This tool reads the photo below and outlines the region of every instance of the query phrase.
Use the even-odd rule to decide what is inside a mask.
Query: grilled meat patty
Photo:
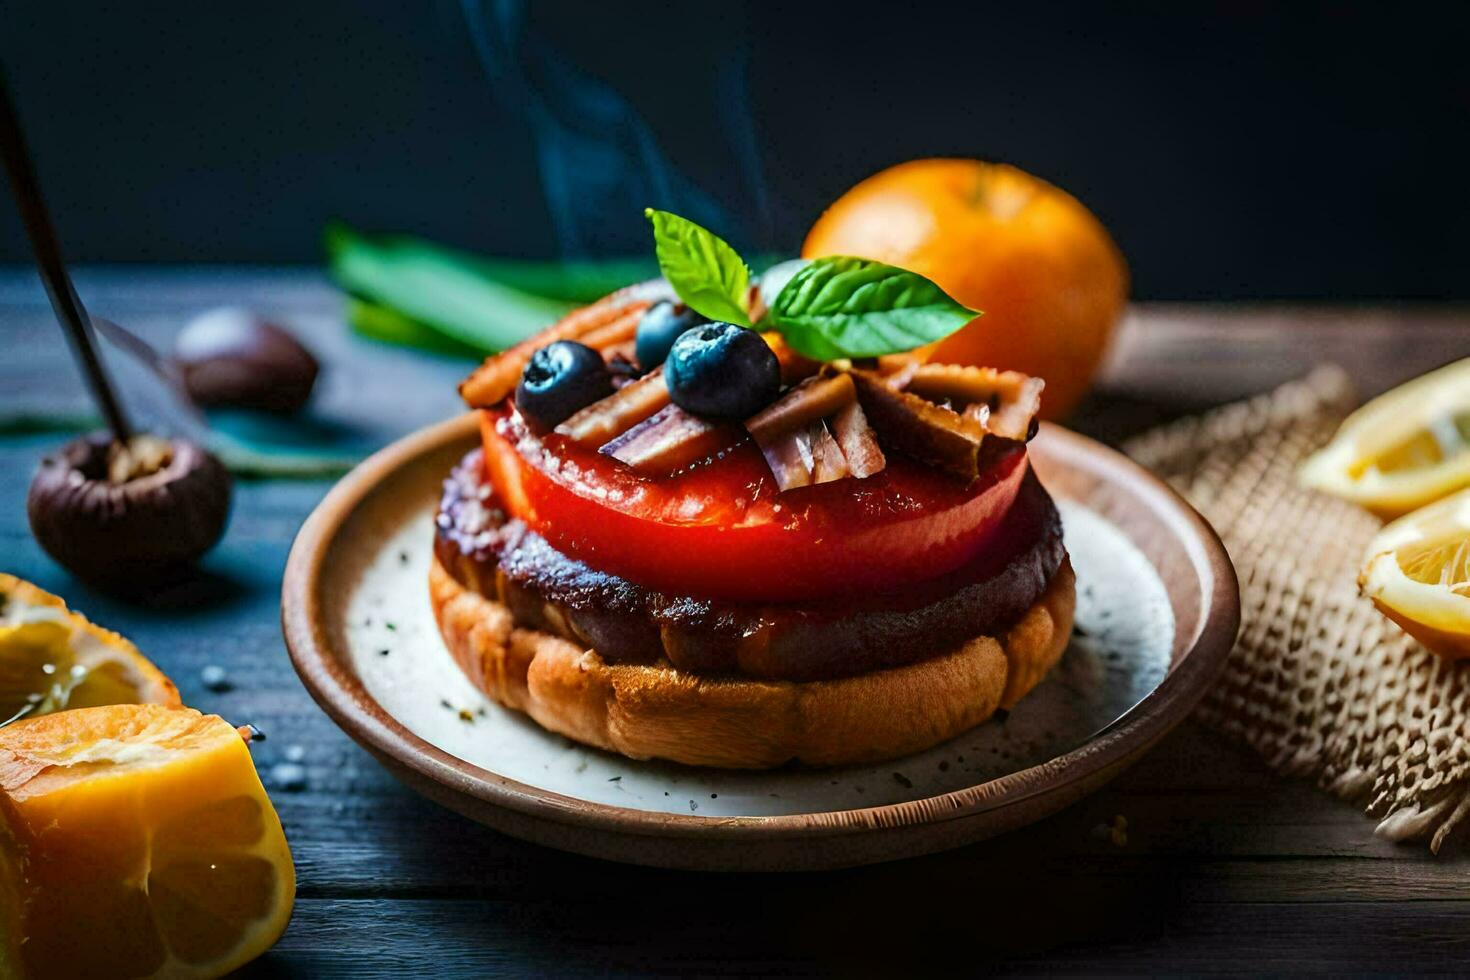
[[[1059,516],[1050,497],[1030,472],[995,539],[998,544],[956,571],[893,591],[804,604],[738,604],[664,593],[592,568],[559,552],[535,532],[500,509],[485,475],[480,449],[468,454],[446,480],[436,522],[436,557],[462,585],[507,605],[520,626],[560,635],[594,649],[609,663],[669,663],[681,670],[708,675],[735,675],[768,680],[815,680],[842,677],[912,663],[947,652],[978,635],[1002,636],[1040,598],[1066,557]]]

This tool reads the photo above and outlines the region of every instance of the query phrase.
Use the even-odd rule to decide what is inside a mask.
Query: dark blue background
[[[960,154],[1010,160],[1071,190],[1102,216],[1129,257],[1140,298],[1470,298],[1470,78],[1465,67],[1466,8],[1232,3],[1197,5],[850,3],[534,3],[529,11],[487,4],[478,16],[501,60],[482,63],[460,1],[420,2],[90,3],[10,3],[0,10],[0,47],[71,257],[82,262],[317,262],[321,225],[333,215],[370,228],[410,230],[490,252],[548,257],[567,250],[620,251],[643,241],[636,205],[648,200],[704,212],[749,248],[793,250],[821,208],[862,176],[910,156]],[[27,258],[17,222],[0,216],[0,262]],[[650,177],[649,136],[671,169]],[[532,102],[562,91],[547,120]],[[558,214],[544,190],[570,196]],[[523,14],[523,29],[496,31]]]

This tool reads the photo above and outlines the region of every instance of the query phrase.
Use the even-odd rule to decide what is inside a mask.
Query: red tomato
[[[487,473],[504,506],[559,550],[595,568],[668,593],[740,601],[796,601],[881,590],[949,572],[975,557],[1004,518],[1029,466],[1024,446],[1003,455],[969,487],[907,459],[891,457],[883,472],[863,480],[847,479],[780,493],[760,454],[748,439],[714,459],[670,478],[654,479],[554,434],[538,437],[530,433],[512,408],[504,406],[480,412]]]

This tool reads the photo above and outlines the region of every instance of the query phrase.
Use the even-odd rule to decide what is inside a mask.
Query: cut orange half
[[[269,948],[284,930],[294,903],[295,873],[281,824],[257,776],[246,743],[227,722],[187,708],[157,705],[118,705],[64,711],[0,728],[0,977],[217,977],[239,967]]]
[[[1394,518],[1470,485],[1470,359],[1462,360],[1415,379],[1374,399],[1348,417],[1328,445],[1305,461],[1299,476],[1304,485],[1350,500],[1385,518]]]
[[[1470,656],[1470,490],[1462,491],[1387,524],[1370,544],[1359,581],[1363,591],[1382,612],[1434,653],[1453,659]]]
[[[69,610],[63,600],[11,575],[0,573],[0,726],[16,720],[70,708],[125,703],[180,704],[176,686],[127,639],[93,624],[79,614]]]

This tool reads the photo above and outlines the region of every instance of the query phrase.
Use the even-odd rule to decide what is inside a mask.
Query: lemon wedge
[[[1470,656],[1470,490],[1464,490],[1390,523],[1371,541],[1359,582],[1365,595],[1373,600],[1377,608],[1434,653],[1453,659]]]
[[[124,703],[180,704],[177,687],[130,642],[122,636],[99,627],[67,608],[63,600],[11,575],[0,573],[0,726],[25,717],[34,717],[68,708]]]
[[[1394,518],[1470,485],[1470,357],[1429,373],[1375,398],[1347,418],[1328,445],[1305,461],[1299,474],[1302,484],[1349,500],[1385,518]]]
[[[161,705],[117,705],[71,710],[14,723],[0,733],[0,976],[24,978],[74,977],[217,977],[237,968],[267,950],[285,930],[296,894],[294,868],[281,825],[256,773],[246,743],[226,721],[187,708]]]

